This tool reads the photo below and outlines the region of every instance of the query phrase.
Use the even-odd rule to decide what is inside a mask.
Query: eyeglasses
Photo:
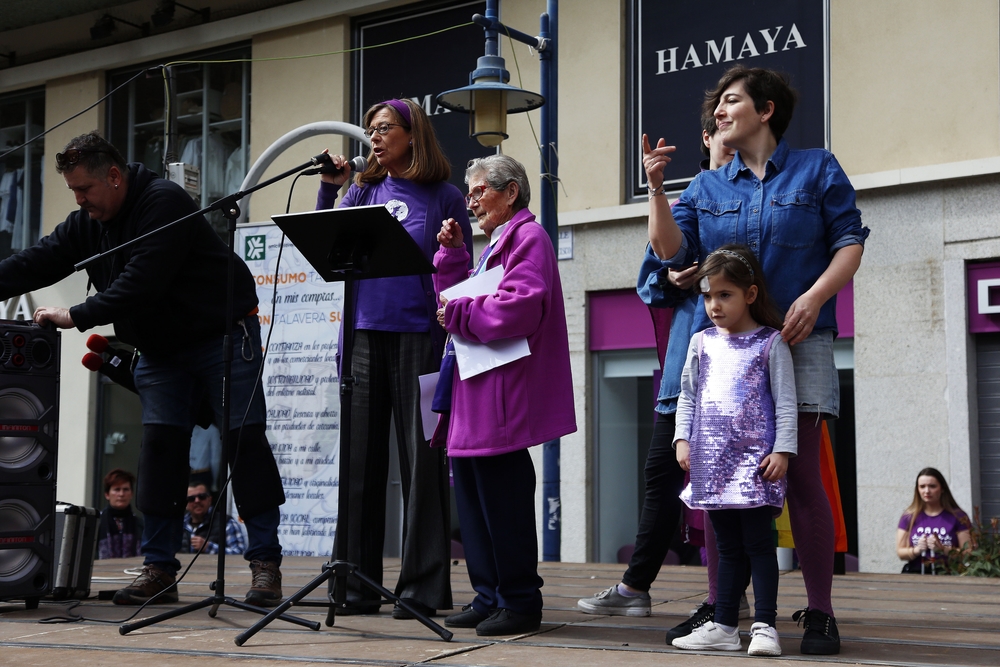
[[[196,501],[202,501],[208,498],[210,494],[206,492],[200,492],[200,493],[192,495],[187,496],[187,503],[192,503]]]
[[[108,152],[102,148],[86,148],[82,149],[72,148],[61,153],[57,153],[55,157],[58,169],[65,169],[78,164],[85,155],[97,153],[103,153]]]
[[[371,127],[364,131],[365,137],[370,139],[375,133],[382,135],[386,135],[391,127],[406,127],[405,125],[385,122],[383,122]]]
[[[466,195],[465,199],[467,206],[471,206],[472,204],[477,203],[489,188],[487,185],[480,185],[475,187]]]

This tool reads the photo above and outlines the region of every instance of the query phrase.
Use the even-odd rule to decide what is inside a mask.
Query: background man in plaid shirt
[[[204,542],[208,541],[203,553],[217,555],[222,538],[223,525],[225,532],[225,553],[231,555],[244,554],[246,544],[242,529],[238,522],[226,513],[223,520],[221,516],[216,516],[210,530],[209,523],[211,513],[213,498],[206,485],[198,483],[188,486],[187,511],[184,517],[184,533],[181,550],[182,553],[194,553],[200,550]]]

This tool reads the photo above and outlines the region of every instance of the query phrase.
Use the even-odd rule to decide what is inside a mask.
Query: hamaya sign
[[[653,144],[661,137],[678,148],[665,172],[665,181],[679,190],[697,174],[703,156],[700,151],[701,109],[705,91],[713,88],[724,72],[734,64],[774,69],[788,74],[799,95],[799,103],[785,137],[793,148],[826,147],[827,128],[827,9],[824,0],[718,0],[710,5],[697,1],[665,2],[658,0],[634,0],[632,9],[631,78],[632,86],[628,160],[629,186],[633,196],[643,196],[646,185],[639,152],[641,135],[647,133]]]

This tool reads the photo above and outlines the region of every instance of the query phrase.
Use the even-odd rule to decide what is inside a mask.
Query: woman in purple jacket
[[[494,155],[471,161],[465,176],[470,189],[466,201],[489,241],[473,274],[500,266],[503,274],[495,294],[441,300],[438,319],[447,332],[478,344],[525,336],[531,354],[461,381],[455,371],[447,446],[452,465],[458,511],[470,581],[477,594],[471,603],[445,620],[447,627],[475,628],[478,636],[495,636],[535,631],[540,627],[542,607],[534,510],[535,471],[527,448],[575,431],[576,427],[566,321],[557,260],[550,238],[527,207],[531,195],[523,165],[508,156]],[[438,293],[469,277],[465,235],[453,218],[445,221],[437,238],[441,245],[434,259]]]

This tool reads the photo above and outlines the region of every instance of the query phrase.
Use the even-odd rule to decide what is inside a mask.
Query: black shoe
[[[542,614],[530,615],[520,614],[504,608],[500,608],[491,613],[491,615],[476,626],[476,635],[481,636],[494,636],[522,634],[537,631],[540,627]]]
[[[460,612],[447,616],[444,621],[445,627],[464,628],[475,628],[482,622],[488,618],[475,610],[471,603],[462,607]]]
[[[411,607],[426,617],[433,617],[437,615],[437,610],[430,607],[412,598],[404,598],[405,602]],[[397,602],[392,611],[392,618],[399,620],[407,620],[416,618],[411,613]]]
[[[838,627],[835,618],[819,610],[806,608],[793,613],[792,619],[802,626],[805,630],[800,649],[802,654],[817,655],[831,655],[840,653],[840,640]]]
[[[687,636],[692,633],[695,629],[714,619],[715,609],[715,605],[703,602],[689,618],[680,624],[670,629],[666,634],[665,640],[667,645],[672,645],[673,640],[678,638]]]

